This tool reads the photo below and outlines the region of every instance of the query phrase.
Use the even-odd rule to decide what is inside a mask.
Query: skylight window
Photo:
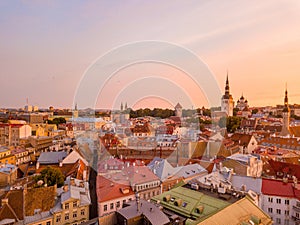
[[[187,202],[183,202],[182,205],[182,207],[186,208],[184,207],[186,207],[188,203]]]

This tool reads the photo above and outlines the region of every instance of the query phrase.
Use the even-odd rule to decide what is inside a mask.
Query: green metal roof
[[[161,195],[155,196],[151,200],[155,202],[160,201],[160,203],[163,207],[183,216],[192,219],[187,221],[189,224],[193,224],[193,219],[195,223],[203,220],[221,210],[231,204],[230,203],[204,194],[198,191],[193,190],[183,187],[178,187],[163,193]],[[203,213],[197,213],[196,210],[199,207],[203,207]],[[164,201],[164,197],[170,197],[170,201]],[[177,207],[175,204],[176,200],[181,202]]]

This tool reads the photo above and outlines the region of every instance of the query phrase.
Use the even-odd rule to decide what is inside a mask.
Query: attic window
[[[165,195],[167,196],[163,197],[163,201],[168,202],[170,201],[171,197],[170,195]],[[173,201],[174,201],[174,200],[173,199]]]
[[[182,200],[181,199],[177,199],[174,203],[175,206],[179,206],[182,205]]]
[[[249,222],[251,223],[251,222],[255,224],[256,225],[260,224],[261,223],[261,219],[254,215],[252,215]]]
[[[202,206],[198,206],[195,210],[196,213],[201,214],[203,213],[204,207],[205,206],[200,205]]]

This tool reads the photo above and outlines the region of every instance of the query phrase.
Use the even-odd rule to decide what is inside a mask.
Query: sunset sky
[[[175,0],[165,1],[50,1],[29,0],[20,1],[2,0],[0,4],[0,66],[1,70],[0,107],[24,107],[27,97],[30,105],[37,105],[42,108],[48,108],[51,104],[55,107],[73,107],[74,98],[83,78],[101,57],[119,47],[130,43],[154,40],[174,44],[198,56],[200,61],[207,65],[207,73],[211,73],[223,94],[227,70],[229,75],[231,92],[235,101],[243,94],[248,99],[250,106],[261,106],[282,104],[286,82],[288,87],[290,103],[300,103],[300,0],[253,0],[219,1],[209,0],[179,1]],[[179,102],[186,108],[208,106],[205,91],[193,83],[193,77],[189,77],[179,66],[160,63],[138,62],[116,70],[113,74],[98,74],[106,78],[98,97],[96,108],[114,108],[127,101],[129,107],[170,107]],[[136,52],[128,52],[129,59]],[[189,60],[180,55],[180,61]],[[206,72],[200,71],[201,76],[207,76]],[[118,62],[111,61],[112,65]],[[221,94],[216,90],[216,95]]]

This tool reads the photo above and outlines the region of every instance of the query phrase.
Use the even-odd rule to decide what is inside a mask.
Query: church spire
[[[229,97],[230,91],[229,83],[228,74],[228,70],[227,72],[226,82],[225,91],[225,95],[228,95]]]
[[[288,95],[287,86],[286,84],[285,96],[284,101],[284,105],[287,106],[288,104]]]
[[[288,95],[287,84],[286,87],[285,94],[284,103],[284,107],[283,112],[288,112],[289,110]]]

